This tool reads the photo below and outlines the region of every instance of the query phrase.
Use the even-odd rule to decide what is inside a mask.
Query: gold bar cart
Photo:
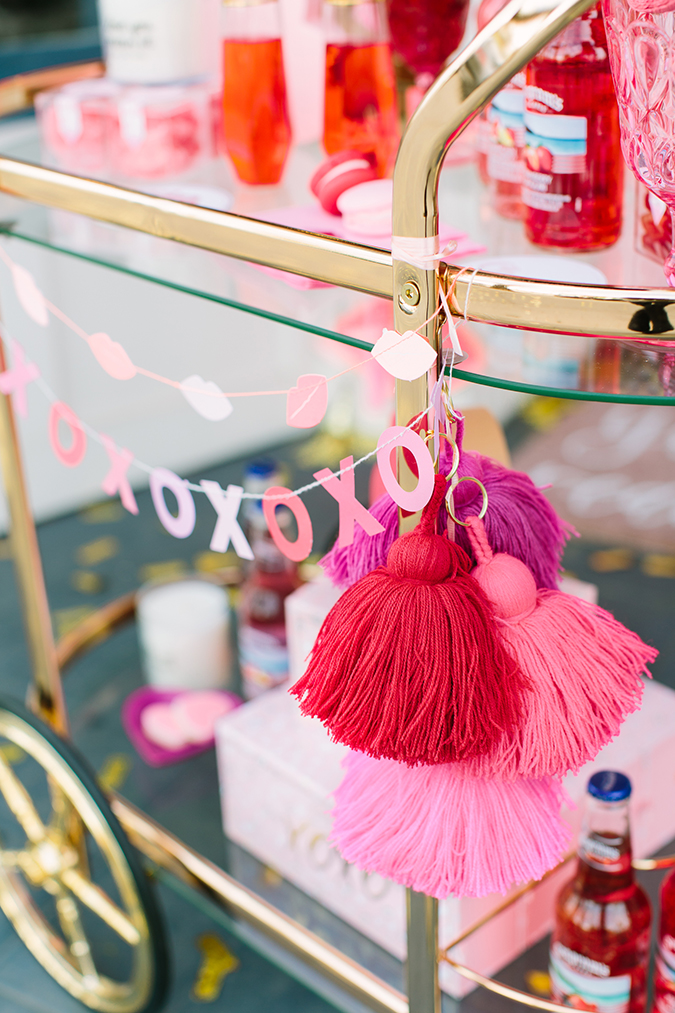
[[[26,834],[25,848],[1,852],[0,905],[40,961],[62,985],[91,1008],[113,1013],[136,1013],[161,1007],[165,958],[152,897],[128,841],[152,861],[255,928],[373,1010],[401,1013],[436,1013],[440,1008],[437,965],[443,959],[467,979],[524,1004],[553,1012],[566,1008],[501,985],[454,961],[451,949],[483,925],[482,920],[439,954],[436,900],[408,891],[407,995],[398,991],[252,892],[118,795],[106,799],[67,745],[68,725],[60,671],[108,631],[134,616],[133,594],[117,600],[90,616],[55,646],[34,524],[25,486],[21,456],[11,401],[0,396],[0,456],[11,517],[11,544],[34,673],[33,715],[2,700],[0,734],[36,759],[48,774],[53,810],[48,820],[41,817],[7,759],[0,752],[0,791]],[[448,262],[432,270],[413,266],[379,250],[235,215],[208,210],[0,157],[0,191],[15,197],[254,263],[392,300],[397,330],[420,329],[437,349],[440,319],[425,324],[435,311],[442,286],[458,316],[468,320],[553,333],[635,342],[649,333],[650,310],[659,310],[659,341],[675,341],[675,294],[670,290],[554,284],[477,272],[470,277]],[[394,174],[394,236],[430,240],[438,234],[438,177],[446,150],[502,86],[563,28],[590,7],[593,0],[512,0],[439,76],[415,113],[402,140]],[[129,948],[132,956],[128,981],[118,983],[97,972],[77,905],[96,913]],[[396,383],[397,422],[404,425],[427,407],[428,379]],[[91,877],[82,840],[85,830],[96,842],[116,885],[114,900]],[[63,937],[58,938],[32,909],[25,882],[54,896]],[[54,79],[48,75],[43,84],[0,83],[0,108],[13,112]],[[398,476],[403,485],[415,484],[401,455]],[[664,859],[635,862],[643,870],[674,863]],[[0,372],[6,367],[0,345]]]

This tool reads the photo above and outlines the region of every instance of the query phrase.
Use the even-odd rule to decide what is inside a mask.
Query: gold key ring
[[[453,453],[451,469],[447,476],[447,480],[450,481],[456,474],[459,466],[460,458],[460,452],[458,447],[454,440],[446,432],[441,432],[439,435],[450,443],[452,447],[452,455]],[[427,443],[432,439],[434,435],[433,431],[428,431],[426,436],[424,438],[424,442]],[[433,461],[436,463],[437,459]]]
[[[464,476],[459,479],[453,488],[449,489],[445,499],[447,512],[453,522],[462,526],[468,527],[468,523],[460,520],[454,514],[452,503],[454,488],[462,482],[468,481],[477,484],[482,492],[482,504],[481,509],[478,515],[479,519],[483,519],[487,511],[488,503],[488,496],[487,491],[483,483],[477,478],[473,476]]]

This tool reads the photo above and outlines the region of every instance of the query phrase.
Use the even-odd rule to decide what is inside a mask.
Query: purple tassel
[[[484,520],[485,530],[492,550],[509,554],[522,561],[533,574],[538,589],[557,589],[562,552],[569,537],[577,532],[560,518],[545,496],[525,473],[514,471],[476,452],[462,452],[458,473],[459,477],[472,476],[482,480],[488,494],[488,510]],[[337,544],[319,562],[330,579],[339,589],[346,589],[366,574],[386,563],[388,551],[398,534],[398,508],[386,492],[373,505],[370,512],[384,525],[385,531],[370,537],[357,524],[353,544],[340,550]],[[456,488],[454,500],[457,517],[462,520],[480,511],[483,493],[475,483],[463,482]],[[458,525],[455,530],[456,541],[475,562],[472,548],[466,529]],[[447,442],[442,442],[441,471],[450,471],[452,461]],[[447,522],[447,513],[442,506],[440,521],[444,528]]]

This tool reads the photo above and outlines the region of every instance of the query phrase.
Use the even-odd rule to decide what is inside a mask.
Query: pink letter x
[[[39,367],[34,363],[25,361],[23,349],[12,339],[11,344],[13,367],[0,374],[0,391],[6,395],[13,394],[13,402],[18,414],[24,418],[28,415],[26,388],[27,384],[40,376]]]
[[[353,466],[353,456],[340,461],[341,470],[347,468],[340,480],[327,468],[314,474],[315,479],[321,481],[324,487],[339,504],[339,544],[341,548],[352,544],[354,537],[354,526],[356,521],[371,537],[385,530],[378,520],[355,498],[355,482]]]
[[[138,514],[139,510],[132,490],[126,475],[128,468],[134,457],[133,453],[126,449],[119,449],[113,440],[104,434],[100,435],[111,462],[111,467],[102,484],[102,488],[109,496],[113,496],[119,491],[121,501],[126,510],[134,514]]]

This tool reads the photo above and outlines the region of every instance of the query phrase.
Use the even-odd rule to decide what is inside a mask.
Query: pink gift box
[[[331,795],[342,778],[341,762],[346,749],[332,742],[320,722],[303,717],[283,686],[247,703],[215,727],[224,827],[229,838],[278,872],[369,938],[402,960],[405,956],[405,893],[401,887],[379,877],[366,875],[344,861],[329,844]],[[577,776],[566,778],[565,787],[578,809],[566,815],[577,832],[587,780],[593,771],[609,767],[626,772],[633,782],[633,840],[638,857],[654,852],[675,836],[675,692],[658,683],[646,683],[643,709],[626,720],[620,736]],[[555,895],[574,871],[571,863],[530,891],[454,951],[455,958],[483,974],[493,975],[552,929]],[[450,898],[440,903],[439,938],[442,947],[504,901],[500,894],[480,899]],[[439,974],[443,989],[458,999],[474,988],[443,964]]]

